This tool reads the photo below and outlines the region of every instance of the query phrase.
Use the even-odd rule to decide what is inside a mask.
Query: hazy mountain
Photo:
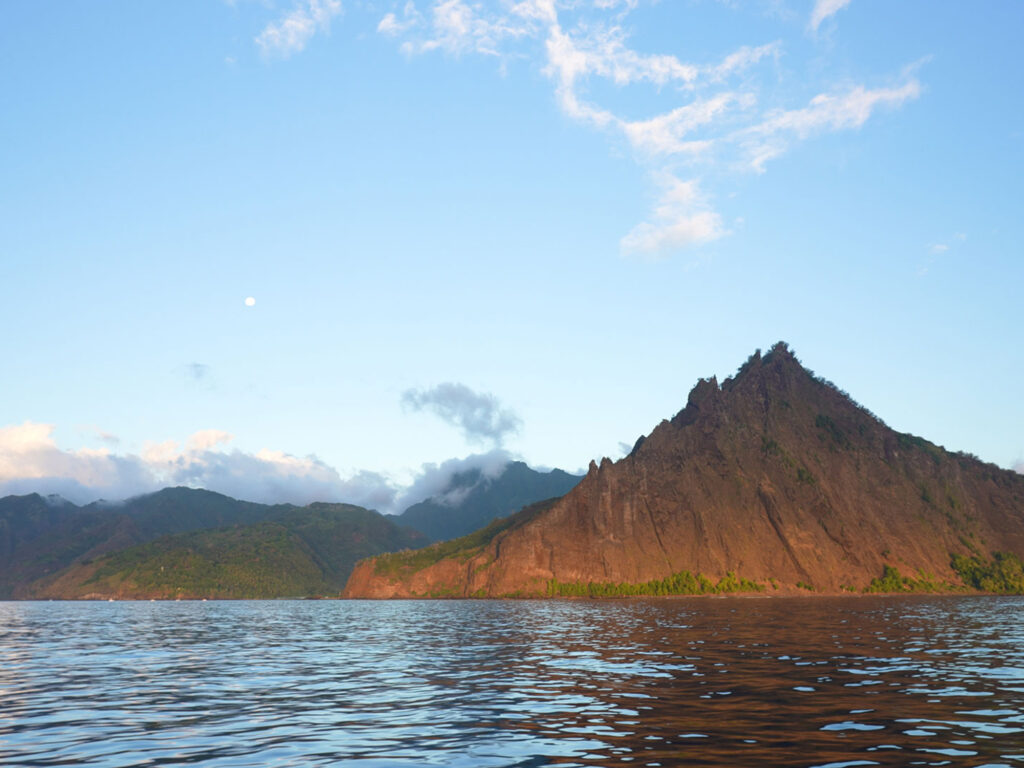
[[[578,484],[582,478],[557,469],[547,472],[540,472],[519,461],[511,461],[494,477],[478,467],[454,474],[442,492],[409,507],[397,519],[402,524],[422,532],[432,540],[437,541],[459,537],[481,528],[498,518],[507,516],[537,501],[562,496]]]
[[[720,386],[714,378],[697,382],[684,409],[638,442],[629,456],[617,462],[592,463],[586,477],[562,499],[533,507],[463,539],[411,553],[387,555],[358,564],[345,593],[357,597],[666,593],[746,590],[835,592],[866,589],[943,589],[965,584],[995,591],[1024,589],[1019,557],[1024,556],[1024,476],[892,430],[840,390],[804,369],[782,342],[762,358],[758,352]]]

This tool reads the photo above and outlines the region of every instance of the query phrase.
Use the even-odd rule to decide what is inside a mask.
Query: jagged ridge
[[[755,352],[735,376],[719,385],[715,377],[696,383],[683,410],[659,425],[620,462],[591,463],[589,473],[574,490],[539,514],[516,517],[478,552],[454,554],[413,572],[395,575],[371,560],[358,564],[344,594],[355,597],[543,595],[549,583],[643,583],[686,571],[719,580],[731,572],[759,583],[829,592],[865,588],[889,566],[955,583],[960,580],[951,567],[952,554],[986,557],[997,550],[1024,556],[1024,477],[966,455],[952,453],[921,438],[895,432],[837,388],[805,369],[782,341],[764,356]]]

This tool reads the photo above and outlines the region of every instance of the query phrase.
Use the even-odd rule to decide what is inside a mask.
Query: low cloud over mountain
[[[451,488],[453,477],[478,470],[482,481],[499,478],[515,457],[503,449],[422,465],[411,482],[403,487],[384,474],[363,469],[346,477],[314,455],[300,457],[276,450],[245,451],[229,447],[234,435],[215,429],[196,431],[182,444],[172,440],[146,444],[139,453],[115,453],[116,441],[104,440],[111,447],[66,449],[59,446],[54,437],[55,425],[29,422],[0,428],[0,496],[34,493],[55,494],[81,505],[100,499],[120,500],[172,486],[203,488],[237,498],[255,502],[306,504],[315,501],[343,502],[395,514],[430,497],[438,504],[458,505],[471,488]]]
[[[267,503],[289,502],[303,504],[319,500],[337,500],[377,509],[389,508],[396,499],[396,489],[384,475],[363,470],[345,479],[337,471],[314,456],[298,457],[279,451],[265,449],[255,453],[226,448],[234,436],[220,430],[205,430],[194,433],[183,446],[173,441],[147,444],[140,453],[116,454],[106,448],[67,450],[58,446],[53,436],[54,425],[28,422],[0,428],[0,495],[29,493],[58,494],[78,503],[87,503],[98,498],[121,499],[170,486],[183,485],[206,488],[238,498]]]

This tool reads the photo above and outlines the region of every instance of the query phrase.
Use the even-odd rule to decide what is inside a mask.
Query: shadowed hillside
[[[306,507],[249,503],[208,491],[183,488],[170,488],[120,503],[97,502],[81,508],[62,499],[35,494],[0,498],[0,598],[133,596],[138,597],[267,597],[338,593],[357,559],[374,554],[425,544],[426,537],[378,513],[345,504],[313,504]]]
[[[438,541],[452,539],[476,531],[498,518],[505,517],[537,501],[562,496],[578,484],[581,478],[558,469],[547,472],[533,470],[523,462],[514,461],[508,463],[497,477],[489,477],[481,469],[473,469],[455,474],[442,493],[409,507],[396,519],[402,524],[420,531],[432,540]]]
[[[291,510],[259,523],[170,535],[97,558],[79,561],[43,584],[29,585],[33,597],[86,598],[252,598],[338,595],[357,560],[368,555],[420,545],[426,540],[420,533],[399,527],[380,514],[359,507],[339,504],[315,504]]]

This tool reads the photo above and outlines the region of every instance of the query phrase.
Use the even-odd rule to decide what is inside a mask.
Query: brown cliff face
[[[917,437],[896,433],[831,385],[806,371],[782,342],[763,357],[756,353],[735,376],[719,386],[715,379],[700,381],[692,390],[686,408],[639,441],[631,454],[618,462],[591,463],[589,474],[575,489],[559,500],[525,510],[495,529],[416,553],[359,562],[345,590],[348,597],[543,595],[550,582],[643,582],[686,570],[719,579],[729,571],[759,583],[774,581],[786,592],[802,583],[824,592],[863,588],[889,564],[905,574],[925,573],[958,584],[950,564],[951,554],[988,556],[998,550],[1024,557],[1024,476],[943,449]]]

